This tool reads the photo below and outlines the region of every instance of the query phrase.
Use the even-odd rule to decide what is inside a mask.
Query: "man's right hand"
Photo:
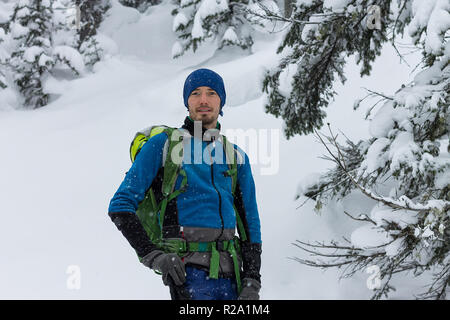
[[[162,273],[162,277],[164,285],[168,286],[170,282],[168,277],[171,277],[175,285],[179,286],[183,284],[186,280],[185,269],[184,264],[181,259],[177,254],[171,253],[165,253],[160,250],[154,250],[142,258],[142,262],[144,265],[158,272]]]

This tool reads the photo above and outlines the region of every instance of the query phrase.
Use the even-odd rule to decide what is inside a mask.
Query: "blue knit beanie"
[[[222,108],[226,101],[226,94],[222,77],[215,72],[211,70],[203,68],[193,71],[186,79],[184,86],[183,93],[184,103],[187,109],[188,107],[188,99],[191,93],[197,88],[203,86],[209,87],[215,91],[219,95],[220,99],[220,110],[219,115],[223,116]]]

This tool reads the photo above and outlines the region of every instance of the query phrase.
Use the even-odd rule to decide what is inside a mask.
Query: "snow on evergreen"
[[[45,83],[58,75],[58,69],[70,69],[74,76],[81,76],[85,71],[86,66],[90,68],[104,57],[105,36],[96,32],[106,13],[110,7],[109,0],[97,0],[93,1],[79,0],[74,1],[66,0],[47,0],[37,1],[25,0],[15,3],[5,4],[2,11],[2,27],[0,37],[0,59],[1,64],[0,75],[1,87],[9,87],[13,90],[17,89],[20,93],[20,98],[24,106],[34,108],[42,107],[48,104],[50,100],[51,92],[46,92]],[[76,6],[81,10],[80,14],[79,29],[74,28],[77,13]],[[8,16],[7,12],[12,12]]]
[[[77,50],[72,47],[66,46],[56,46],[53,51],[53,53],[57,59],[63,62],[67,65],[78,75],[78,74],[82,74],[84,72],[85,66],[83,59],[81,55]]]
[[[49,0],[36,1],[26,0],[20,0],[16,6],[12,17],[10,21],[10,25],[13,41],[15,42],[14,47],[9,63],[11,70],[14,75],[14,81],[23,95],[25,100],[25,105],[35,108],[41,107],[47,104],[49,99],[49,94],[44,92],[42,82],[55,63],[52,52],[52,33],[53,29],[52,4]]]
[[[119,0],[120,3],[124,6],[135,8],[142,12],[145,12],[146,9],[151,6],[161,3],[161,0]]]
[[[450,3],[446,0],[438,0],[422,1],[414,0],[411,7],[412,13],[412,20],[409,26],[409,34],[416,42],[420,42],[420,36],[425,28],[426,30],[425,50],[428,52],[438,56],[443,54],[444,48],[444,37],[450,28]]]
[[[450,238],[450,183],[448,179],[450,170],[449,133],[450,44],[443,36],[450,31],[450,4],[437,1],[406,1],[402,9],[406,11],[395,20],[396,33],[407,27],[414,43],[423,53],[422,69],[410,84],[404,85],[392,95],[371,91],[367,97],[375,97],[380,100],[370,108],[366,116],[373,114],[369,128],[370,138],[356,143],[348,140],[342,145],[336,141],[337,134],[330,132],[327,138],[317,133],[323,144],[329,143],[328,158],[336,164],[335,168],[325,173],[313,184],[299,195],[305,195],[316,200],[316,207],[321,208],[332,199],[342,201],[353,192],[362,192],[367,198],[367,204],[362,214],[356,215],[343,211],[347,216],[365,225],[353,231],[349,243],[333,242],[328,246],[324,244],[312,250],[335,248],[339,252],[347,254],[341,256],[325,253],[330,260],[319,264],[309,260],[301,260],[306,264],[320,267],[345,266],[344,273],[347,277],[371,265],[380,266],[382,285],[374,291],[374,298],[389,297],[394,289],[392,282],[397,273],[412,271],[416,277],[427,273],[432,279],[424,285],[427,289],[414,293],[422,298],[445,299],[448,288],[450,256],[448,245]],[[310,245],[302,242],[302,248],[306,250]],[[375,113],[378,102],[384,102]],[[355,106],[360,106],[361,100]]]
[[[77,0],[76,3],[80,11],[80,24],[77,39],[77,47],[84,59],[86,66],[91,67],[104,57],[104,49],[99,41],[100,35],[99,37],[98,30],[100,25],[111,6],[110,1],[108,0]]]
[[[177,7],[172,13],[174,16],[173,28],[179,37],[173,48],[174,58],[180,57],[186,51],[191,49],[195,52],[201,44],[206,41],[215,41],[216,47],[219,50],[227,46],[236,46],[246,50],[250,50],[253,44],[253,36],[256,32],[260,32],[263,30],[256,30],[258,25],[249,13],[255,6],[255,1],[251,0],[176,0]],[[182,50],[179,49],[181,45]]]
[[[189,22],[186,16],[183,12],[179,11],[175,16],[173,22],[173,27],[172,29],[175,33],[178,28],[182,28],[188,25]]]

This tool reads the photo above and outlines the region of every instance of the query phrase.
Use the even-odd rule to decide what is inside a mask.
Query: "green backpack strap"
[[[162,187],[162,192],[164,197],[168,197],[173,191],[178,174],[179,170],[181,166],[181,161],[178,163],[174,163],[172,155],[173,157],[174,150],[182,141],[182,135],[177,139],[173,140],[173,132],[178,129],[173,128],[168,128],[163,131],[167,133],[169,141],[169,145],[167,153],[164,164],[164,175]],[[183,150],[181,147],[181,151]]]
[[[222,135],[223,144],[225,151],[226,157],[226,161],[229,169],[226,171],[226,175],[231,177],[232,181],[232,192],[233,198],[235,198],[235,194],[237,182],[237,175],[238,151],[235,149],[233,144],[228,141],[226,137]],[[246,241],[248,239],[245,230],[243,223],[238,211],[233,202],[233,207],[235,212],[238,230],[242,241]]]
[[[237,244],[234,239],[232,240],[217,241],[207,242],[190,242],[186,243],[185,251],[194,252],[211,252],[209,276],[212,279],[218,279],[219,271],[220,259],[220,255],[218,247],[217,247],[220,242],[222,250],[229,252],[232,258],[238,291],[240,293],[242,289],[240,275],[240,271],[239,266]]]
[[[237,181],[237,157],[236,152],[237,152],[234,148],[233,144],[228,141],[226,137],[222,135],[223,144],[225,152],[227,165],[228,165],[229,170],[226,171],[227,176],[230,176],[232,179],[232,193],[234,197]]]
[[[165,128],[164,131],[168,136],[169,142],[169,146],[165,157],[164,168],[164,172],[162,188],[163,199],[160,204],[159,209],[160,214],[159,219],[159,225],[162,231],[164,216],[168,202],[176,197],[183,192],[184,192],[187,184],[187,176],[181,165],[183,154],[183,136],[181,132],[179,136],[174,138],[173,136],[176,128]],[[174,190],[177,179],[179,175],[183,176],[179,190]],[[173,155],[179,157],[177,163],[173,161]],[[173,153],[175,148],[179,148],[180,150],[178,154]]]

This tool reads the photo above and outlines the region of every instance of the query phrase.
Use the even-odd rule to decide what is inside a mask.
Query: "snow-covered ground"
[[[264,141],[264,134],[278,133],[279,138],[269,140],[274,152],[269,161],[264,161],[263,154],[250,152],[251,146],[240,145],[252,158],[262,228],[263,246],[261,299],[368,299],[372,292],[365,285],[369,275],[362,273],[351,279],[338,280],[339,270],[324,271],[307,267],[290,258],[303,254],[292,244],[297,239],[306,241],[327,240],[350,231],[356,222],[342,217],[342,204],[318,215],[313,210],[314,203],[310,202],[299,208],[300,202],[293,201],[297,188],[312,173],[322,171],[332,164],[318,158],[326,152],[313,136],[298,136],[286,141],[282,133],[283,122],[264,112],[264,98],[260,89],[262,75],[267,67],[277,63],[275,51],[282,33],[257,39],[251,56],[238,51],[225,51],[215,55],[211,47],[207,45],[176,60],[171,60],[171,49],[175,39],[172,29],[171,5],[165,4],[153,7],[141,15],[133,9],[123,7],[116,3],[101,29],[109,53],[103,62],[97,63],[94,74],[87,73],[77,80],[48,80],[46,87],[53,95],[54,101],[45,107],[34,111],[16,110],[8,106],[14,99],[10,92],[0,103],[0,189],[2,212],[0,228],[0,299],[169,299],[169,293],[159,277],[139,263],[133,250],[107,216],[108,203],[130,166],[128,150],[130,141],[136,131],[153,124],[181,125],[187,113],[182,100],[182,87],[187,74],[199,67],[209,67],[223,76],[227,92],[227,104],[224,109],[224,117],[219,119],[225,134],[231,129],[241,129],[257,133],[258,141]],[[327,109],[327,121],[354,140],[368,136],[368,122],[363,121],[365,109],[352,111],[354,99],[364,95],[363,87],[390,94],[412,79],[408,67],[400,62],[393,49],[388,45],[375,64],[371,78],[361,78],[352,56],[346,70],[347,81],[344,85],[336,84],[337,98]],[[409,281],[405,278],[394,298],[411,298]],[[357,212],[362,200],[354,196],[343,203],[350,212]],[[74,271],[80,271],[80,288],[71,289]],[[411,54],[407,59],[413,66],[419,57]],[[267,174],[271,165],[274,172]]]

